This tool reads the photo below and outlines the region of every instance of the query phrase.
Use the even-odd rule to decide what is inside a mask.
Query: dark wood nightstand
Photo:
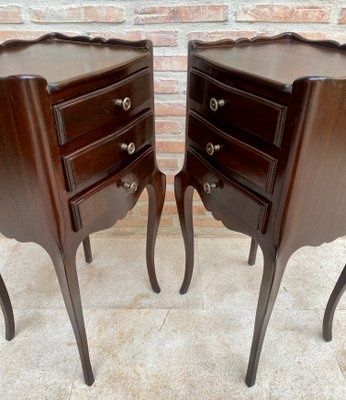
[[[186,248],[186,268],[181,293],[186,293],[192,277],[194,253],[193,243],[192,200],[193,190],[197,190],[206,208],[228,228],[252,236],[252,242],[249,263],[254,264],[258,244],[262,247],[264,258],[264,268],[257,309],[252,346],[246,381],[248,387],[254,384],[263,340],[287,261],[294,251],[305,245],[319,245],[346,234],[346,46],[329,41],[312,42],[290,33],[272,38],[242,39],[235,41],[228,40],[211,43],[193,41],[189,43],[187,119],[185,165],[175,180],[176,200]]]
[[[130,42],[112,39],[107,41],[82,37],[69,37],[54,33],[33,41],[9,41],[0,47],[0,144],[0,232],[21,242],[35,241],[48,252],[54,264],[66,306],[75,334],[82,363],[85,381],[90,386],[94,380],[90,363],[75,261],[77,247],[83,241],[86,260],[91,261],[89,234],[110,227],[135,205],[142,191],[147,188],[149,195],[149,208],[147,246],[147,266],[152,287],[155,292],[160,292],[155,273],[154,260],[154,247],[163,205],[165,189],[165,177],[157,168],[155,154],[153,92],[152,45],[149,41]],[[14,322],[11,304],[3,281],[0,276],[0,301],[6,321],[6,337],[9,341],[14,335]]]

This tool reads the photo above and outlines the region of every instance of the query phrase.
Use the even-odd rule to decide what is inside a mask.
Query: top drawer
[[[203,114],[207,113],[211,118],[218,118],[236,127],[244,130],[280,147],[286,111],[286,107],[260,97],[226,85],[210,77],[195,70],[192,70],[190,76],[190,98],[196,102],[196,106],[192,105],[197,111]]]
[[[115,84],[73,99],[57,104],[53,106],[57,127],[59,142],[61,145],[84,134],[111,123],[115,122],[120,125],[127,123],[137,114],[144,109],[152,105],[146,101],[151,98],[151,75],[149,69],[145,69]]]

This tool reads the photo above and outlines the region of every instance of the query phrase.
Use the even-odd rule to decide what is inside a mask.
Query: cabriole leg
[[[94,378],[91,366],[85,329],[82,307],[78,279],[77,275],[75,258],[76,252],[62,254],[53,259],[55,269],[59,282],[67,311],[72,325],[76,340],[81,360],[85,383],[90,386],[94,383]]]
[[[1,275],[0,276],[0,304],[3,312],[5,323],[5,338],[9,341],[13,339],[15,332],[15,327],[13,311],[10,299],[4,282]]]
[[[256,258],[258,246],[257,242],[253,239],[251,239],[251,244],[249,256],[248,260],[248,264],[250,265],[254,265],[256,261]]]
[[[174,184],[175,186],[175,195],[178,213],[185,246],[185,270],[184,279],[180,290],[180,294],[185,294],[189,287],[192,278],[194,263],[194,248],[193,225],[193,220],[192,209],[194,188],[191,186],[186,186],[183,182],[183,178],[180,172],[175,178]]]
[[[84,252],[85,260],[87,263],[91,263],[92,261],[92,255],[90,242],[90,238],[88,235],[83,241],[83,248]]]
[[[148,214],[147,237],[146,255],[148,275],[152,288],[155,293],[160,293],[160,288],[157,279],[155,270],[154,257],[155,244],[164,203],[166,182],[165,175],[158,171],[152,183],[147,186],[148,196],[149,194],[149,209]]]
[[[260,290],[256,314],[254,330],[250,356],[246,378],[246,384],[250,387],[254,385],[259,361],[264,338],[268,324],[270,318],[280,285],[286,264],[280,261],[279,259],[275,261],[275,257],[264,254],[264,260],[263,275]]]
[[[324,316],[323,323],[323,337],[325,341],[332,341],[332,328],[334,313],[339,301],[346,289],[346,265],[345,265],[332,292],[328,301]]]

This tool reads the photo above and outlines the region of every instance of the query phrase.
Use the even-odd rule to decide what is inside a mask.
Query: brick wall
[[[147,38],[153,41],[155,58],[154,62],[155,72],[156,124],[158,162],[161,169],[167,174],[168,188],[161,228],[161,234],[180,234],[173,193],[173,175],[179,171],[183,163],[187,44],[189,39],[215,40],[226,38],[252,37],[258,35],[272,35],[287,31],[295,31],[308,38],[315,39],[332,39],[346,43],[346,0],[314,0],[292,1],[288,0],[274,1],[259,0],[241,1],[221,1],[217,0],[185,1],[172,0],[168,3],[162,2],[129,0],[125,1],[103,0],[91,0],[87,2],[72,0],[52,1],[0,0],[0,41],[16,38],[34,39],[48,32],[59,31],[68,34],[83,34],[91,36],[116,37],[131,40]],[[147,207],[147,196],[144,192],[137,207],[129,213],[127,218],[108,231],[108,235],[124,234],[145,234]],[[196,195],[194,209],[196,233],[200,235],[219,234],[230,234],[207,213]]]

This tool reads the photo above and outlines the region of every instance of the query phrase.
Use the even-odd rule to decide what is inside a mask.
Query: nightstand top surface
[[[346,79],[346,53],[345,49],[323,46],[312,42],[308,42],[293,40],[289,38],[282,38],[280,39],[270,39],[251,42],[247,41],[236,43],[228,41],[220,42],[214,46],[208,44],[204,45],[197,44],[197,48],[193,50],[193,54],[202,59],[223,69],[227,69],[239,71],[248,75],[254,76],[262,80],[270,81],[280,87],[286,89],[292,85],[295,80],[305,77],[326,77],[340,79]]]
[[[18,42],[13,46],[6,45],[0,48],[0,78],[16,75],[27,76],[36,75],[44,77],[49,84],[59,86],[75,80],[80,80],[99,73],[103,73],[120,68],[130,63],[136,62],[148,55],[148,50],[143,47],[130,46],[130,41],[127,45],[121,45],[83,41],[58,39],[57,37],[35,42]]]

